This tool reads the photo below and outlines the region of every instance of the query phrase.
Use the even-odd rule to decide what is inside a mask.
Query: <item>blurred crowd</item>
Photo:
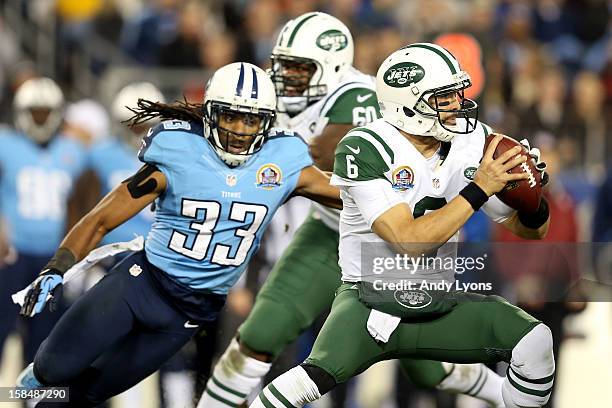
[[[391,52],[410,42],[433,41],[450,49],[473,78],[472,97],[478,100],[481,120],[518,139],[526,138],[542,149],[544,160],[548,161],[552,181],[547,193],[556,217],[565,221],[552,227],[550,240],[567,242],[610,241],[612,237],[612,174],[609,168],[612,149],[612,1],[604,0],[197,0],[0,0],[0,123],[13,124],[13,93],[25,80],[41,75],[52,76],[61,86],[69,103],[64,115],[64,132],[89,147],[122,130],[110,101],[98,98],[103,89],[84,95],[78,84],[81,69],[101,80],[111,69],[124,65],[145,72],[150,69],[194,69],[209,72],[233,61],[248,61],[267,68],[277,32],[287,20],[312,10],[327,11],[347,24],[355,38],[355,67],[366,73],[375,74],[379,63]],[[557,321],[554,327],[561,331],[564,317],[583,309],[584,304],[568,301],[549,307],[515,294],[533,314]],[[226,325],[235,327],[248,313],[260,279],[251,277],[229,302],[231,317]],[[480,241],[510,239],[475,217],[464,231],[465,240]],[[187,98],[197,103],[202,96],[204,83],[186,83],[166,93],[166,100]],[[51,65],[40,62],[44,43],[27,41],[35,33],[53,33],[54,52]],[[69,225],[99,198],[99,191],[77,205]],[[280,251],[276,248],[262,262],[264,272]],[[16,12],[29,26],[17,26],[9,17]]]

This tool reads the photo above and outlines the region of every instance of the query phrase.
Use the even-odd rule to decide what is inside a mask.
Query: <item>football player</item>
[[[341,282],[341,272],[338,264],[339,224],[339,212],[316,204],[313,210],[275,266],[257,297],[253,310],[217,364],[198,406],[202,408],[235,406],[245,402],[246,398],[270,369],[272,361],[332,304],[335,292]],[[311,12],[300,16],[288,22],[281,30],[272,54],[272,75],[278,98],[278,122],[309,140],[311,152],[317,166],[326,171],[333,171],[334,151],[338,142],[351,128],[364,125],[380,117],[375,90],[375,79],[353,68],[353,39],[347,27],[335,17],[319,12]],[[470,394],[496,406],[501,405],[501,378],[483,365],[464,365],[458,370],[454,364],[424,360],[407,359],[400,361],[403,370],[417,386]]]
[[[60,134],[59,129],[64,119],[64,96],[59,86],[50,78],[38,77],[27,80],[17,90],[13,101],[15,120],[15,129],[3,128],[0,132],[0,219],[3,219],[8,240],[15,252],[5,265],[0,261],[0,341],[0,354],[7,336],[16,328],[18,310],[11,300],[11,294],[25,286],[35,278],[38,272],[53,254],[65,232],[67,221],[67,206],[75,181],[83,171],[86,155],[84,146],[79,143]],[[25,360],[31,362],[39,345],[49,333],[60,313],[51,314],[45,313],[45,319],[24,322],[26,329],[23,343]]]
[[[33,316],[41,311],[62,285],[62,275],[76,262],[86,256],[106,234],[156,200],[155,220],[143,249],[128,256],[68,310],[39,349],[33,363],[18,377],[18,385],[33,388],[43,386],[70,386],[70,402],[65,406],[84,407],[94,406],[140,382],[180,349],[199,328],[215,321],[225,302],[227,292],[239,277],[258,246],[262,234],[277,208],[293,195],[302,195],[339,208],[341,204],[338,188],[329,185],[329,178],[313,166],[305,143],[295,134],[271,129],[275,114],[276,98],[272,81],[262,70],[248,63],[232,63],[214,72],[207,86],[203,105],[168,105],[142,100],[134,124],[153,117],[175,118],[150,129],[137,155],[144,164],[135,174],[118,185],[67,234],[56,253],[30,287],[21,311],[23,316]]]
[[[303,363],[277,378],[261,392],[251,407],[300,407],[317,399],[335,386],[382,360],[404,357],[466,363],[507,361],[510,365],[502,385],[503,407],[543,407],[549,398],[555,367],[549,328],[502,298],[449,290],[422,289],[421,283],[454,283],[454,269],[420,264],[411,274],[403,273],[406,289],[386,290],[372,280],[372,276],[384,283],[399,283],[391,274],[373,275],[373,266],[367,262],[368,256],[394,259],[397,255],[406,254],[414,257],[432,253],[430,259],[454,259],[457,251],[458,231],[473,213],[481,208],[494,220],[524,238],[539,239],[545,235],[549,225],[548,206],[544,199],[536,213],[516,212],[492,196],[510,182],[528,178],[528,173],[510,174],[506,172],[526,161],[518,146],[493,159],[493,153],[501,137],[497,135],[483,156],[485,137],[492,130],[477,120],[477,104],[464,97],[464,90],[471,85],[469,76],[447,50],[434,44],[416,43],[398,50],[384,61],[377,73],[376,90],[383,118],[350,131],[341,141],[336,150],[332,184],[340,186],[344,205],[340,221],[340,262],[343,283],[338,290],[331,312],[316,340],[310,356]],[[544,165],[538,161],[537,167],[543,171]]]

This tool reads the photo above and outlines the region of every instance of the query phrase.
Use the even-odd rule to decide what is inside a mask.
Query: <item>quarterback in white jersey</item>
[[[490,217],[521,237],[539,239],[547,233],[549,222],[548,206],[544,198],[536,212],[526,214],[512,210],[492,197],[509,182],[528,178],[526,173],[515,174],[507,172],[527,160],[516,146],[493,160],[493,154],[502,136],[495,136],[483,156],[484,137],[491,129],[477,121],[477,103],[464,97],[464,90],[471,85],[469,76],[450,52],[434,44],[415,43],[396,51],[383,62],[377,74],[377,95],[383,119],[350,131],[337,145],[332,183],[340,187],[343,204],[340,226],[340,261],[343,283],[339,288],[329,316],[316,340],[311,354],[303,363],[277,378],[262,391],[250,407],[300,407],[317,399],[334,387],[379,361],[396,358],[427,359],[459,363],[478,363],[509,362],[507,376],[498,386],[503,399],[497,406],[514,408],[543,407],[547,402],[553,385],[555,365],[552,350],[552,336],[549,328],[499,296],[488,296],[449,289],[377,288],[366,279],[373,273],[372,265],[364,262],[364,250],[374,245],[378,257],[433,255],[432,259],[456,256],[457,231],[481,207]],[[406,274],[407,278],[434,283],[453,281],[453,270],[418,268]],[[478,379],[473,390],[481,388]],[[536,163],[542,172],[544,163]]]
[[[481,158],[486,136],[491,133],[490,127],[478,121],[474,131],[440,144],[430,157],[426,157],[393,126],[382,118],[364,127],[353,129],[342,140],[336,152],[338,164],[331,183],[343,187],[343,208],[340,225],[340,261],[343,282],[358,282],[365,276],[373,276],[373,269],[361,270],[363,243],[385,243],[384,239],[371,230],[374,221],[387,210],[401,203],[407,203],[415,219],[428,212],[439,209],[458,196],[460,191],[473,180]],[[494,195],[482,206],[483,210],[494,222],[506,222],[516,211],[504,204]],[[420,283],[424,278],[434,281],[453,281],[455,271],[451,269],[416,268],[408,279]],[[437,249],[436,257],[444,258],[456,256],[459,231],[457,231]],[[377,251],[376,256],[394,258],[395,248],[385,245],[374,245],[372,249]],[[412,252],[417,252],[419,245],[415,244]]]

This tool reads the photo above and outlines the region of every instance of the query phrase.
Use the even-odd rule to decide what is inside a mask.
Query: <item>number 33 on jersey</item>
[[[258,248],[261,235],[278,207],[286,201],[295,188],[301,170],[312,164],[306,145],[297,135],[273,130],[261,150],[242,166],[231,168],[219,159],[208,141],[202,137],[201,124],[174,120],[161,123],[144,139],[139,155],[141,161],[155,165],[163,172],[168,181],[168,188],[157,200],[156,218],[145,244],[148,261],[171,275],[174,279],[196,290],[209,290],[215,293],[226,293],[246,267],[248,259]]]

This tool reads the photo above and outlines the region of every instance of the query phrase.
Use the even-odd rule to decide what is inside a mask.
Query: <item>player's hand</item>
[[[58,270],[52,268],[43,270],[32,284],[25,297],[25,300],[20,312],[20,316],[31,317],[43,311],[49,295],[50,295],[49,304],[49,311],[55,311],[62,292],[62,284],[63,280],[62,276]]]
[[[503,137],[497,134],[489,145],[474,176],[474,181],[489,197],[503,189],[509,181],[516,181],[528,178],[528,174],[524,172],[518,173],[508,173],[508,171],[528,160],[524,155],[519,155],[522,147],[516,146],[508,150],[495,159],[493,159],[493,155],[499,143]]]
[[[526,149],[533,160],[536,168],[540,173],[540,183],[542,187],[546,185],[549,180],[549,174],[545,171],[547,166],[545,162],[541,161],[541,153],[539,149],[535,147],[531,148],[529,141],[526,139],[522,139],[519,143]]]

